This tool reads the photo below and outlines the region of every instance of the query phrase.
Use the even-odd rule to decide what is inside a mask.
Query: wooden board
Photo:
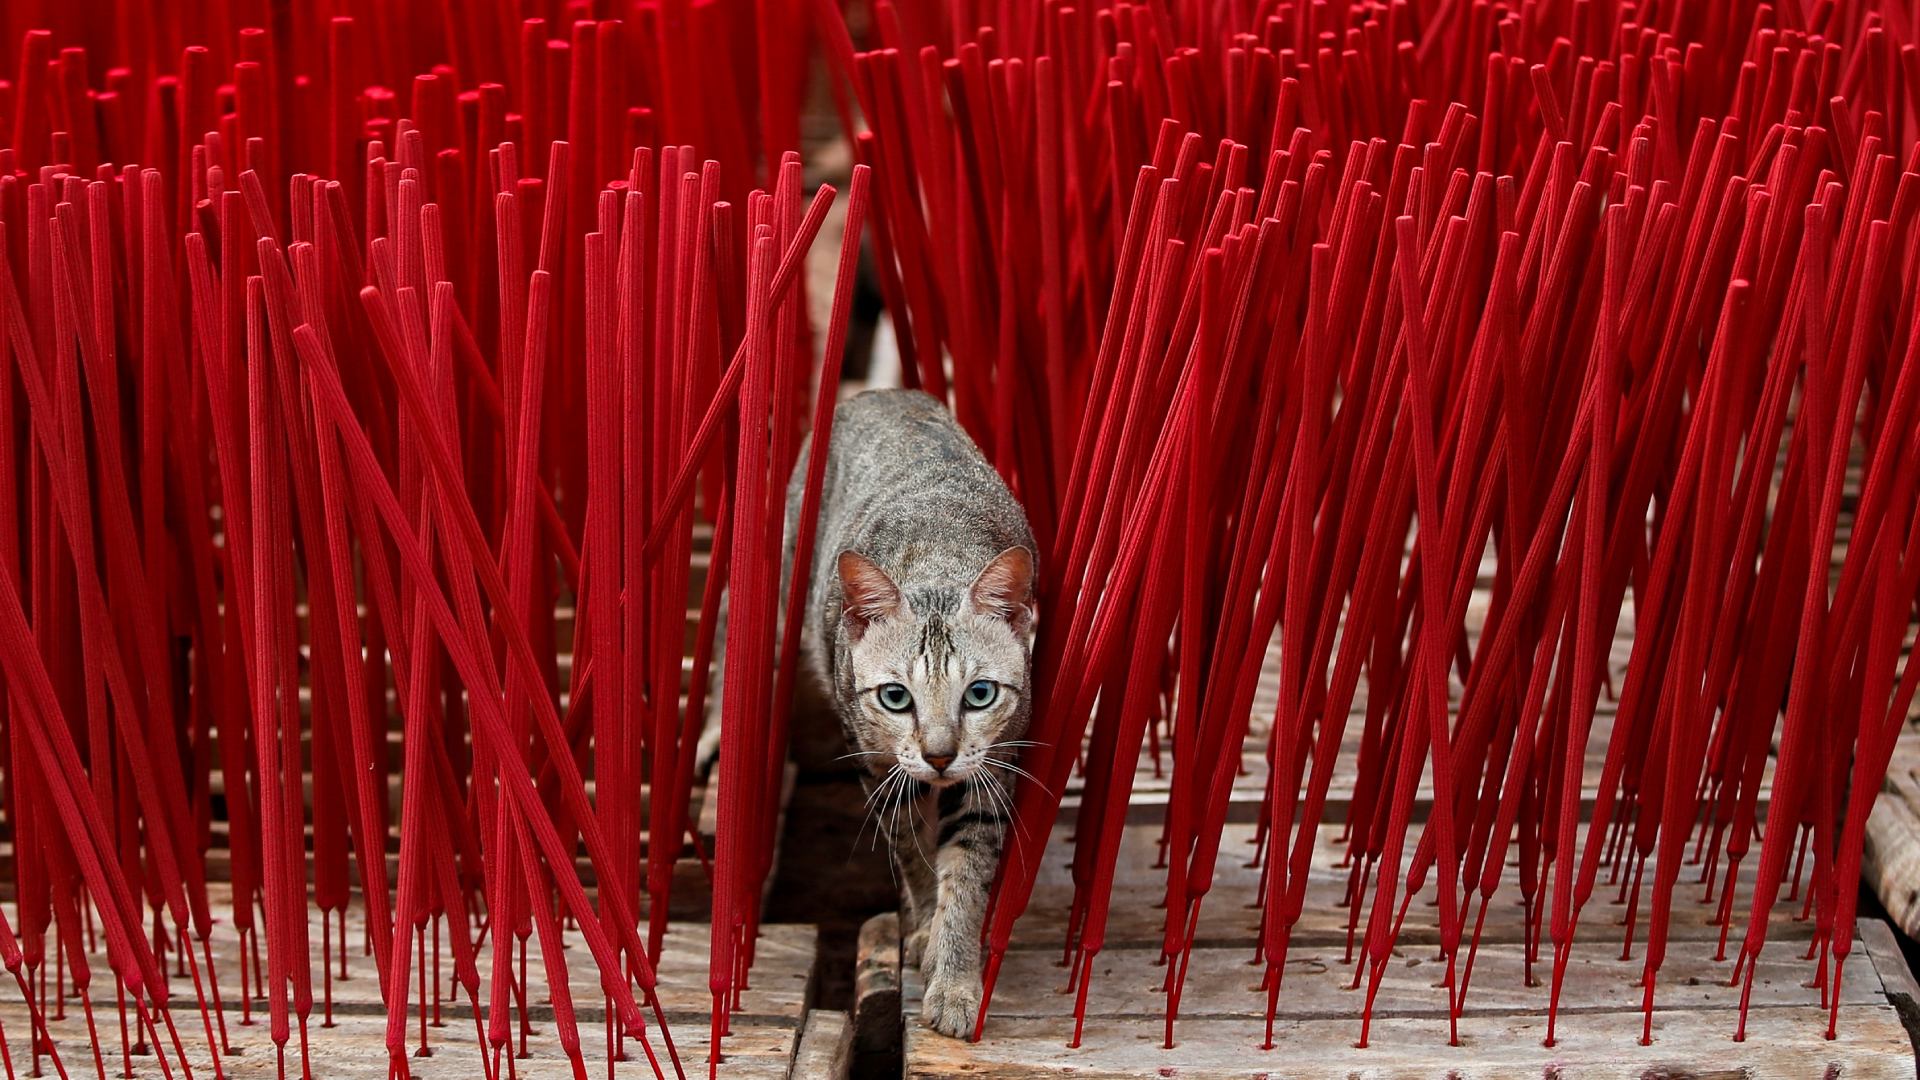
[[[908,1078],[988,1076],[1003,1080],[1074,1076],[1075,1080],[1152,1077],[1344,1077],[1359,1080],[1408,1077],[1478,1080],[1482,1078],[1697,1078],[1701,1080],[1807,1080],[1811,1078],[1913,1078],[1913,1049],[1891,1008],[1865,1016],[1850,1012],[1843,1040],[1828,1042],[1818,1036],[1824,1018],[1817,1008],[1763,1010],[1751,1020],[1746,1043],[1730,1042],[1726,1015],[1718,1010],[1667,1011],[1656,1017],[1654,1043],[1641,1047],[1638,1013],[1583,1014],[1564,1026],[1555,1048],[1543,1048],[1544,1017],[1519,1013],[1464,1025],[1461,1047],[1447,1047],[1444,1019],[1402,1019],[1377,1027],[1370,1047],[1355,1048],[1349,1026],[1293,1017],[1276,1026],[1274,1049],[1262,1050],[1260,1026],[1251,1020],[1196,1021],[1182,1026],[1179,1044],[1164,1050],[1151,1023],[1139,1018],[1090,1018],[1081,1050],[1067,1049],[1055,1021],[1016,1020],[994,1025],[992,1039],[974,1047],[937,1036],[910,1037]]]
[[[1382,982],[1368,1048],[1355,1047],[1365,991],[1349,989],[1354,969],[1345,956],[1345,911],[1337,905],[1345,878],[1327,825],[1309,881],[1309,896],[1289,953],[1273,1051],[1264,1050],[1263,968],[1249,963],[1259,913],[1251,908],[1258,872],[1244,865],[1246,828],[1231,828],[1216,887],[1204,909],[1172,1049],[1162,1048],[1165,968],[1158,966],[1162,872],[1153,868],[1152,836],[1132,829],[1122,851],[1106,948],[1095,962],[1081,1049],[1069,1048],[1074,1000],[1059,949],[1072,878],[1056,859],[1047,867],[1001,971],[984,1041],[973,1045],[940,1036],[916,1022],[922,985],[917,971],[902,971],[906,1076],[919,1077],[1297,1076],[1307,1061],[1314,1076],[1575,1076],[1915,1077],[1914,1051],[1881,972],[1907,981],[1905,964],[1889,939],[1862,933],[1847,969],[1838,1040],[1827,1041],[1820,991],[1804,984],[1813,968],[1802,959],[1811,929],[1782,907],[1757,970],[1747,1042],[1731,1041],[1740,991],[1728,985],[1732,963],[1715,960],[1718,932],[1690,874],[1675,895],[1671,944],[1661,971],[1650,1046],[1640,1046],[1644,923],[1638,930],[1632,960],[1620,960],[1624,907],[1602,888],[1587,908],[1564,987],[1557,1046],[1544,1048],[1546,989],[1525,984],[1522,914],[1511,889],[1496,896],[1480,945],[1456,1048],[1445,1046],[1447,1000],[1430,889],[1416,900]],[[1549,955],[1533,969],[1537,981],[1549,976]]]
[[[788,1080],[847,1080],[851,1064],[853,1029],[848,1013],[835,1010],[814,1009],[808,1013],[797,1049],[788,1069]]]
[[[1907,729],[1898,738],[1881,794],[1868,819],[1862,877],[1870,884],[1895,925],[1911,938],[1920,938],[1920,715],[1910,717]],[[1920,701],[1916,701],[1915,712],[1920,714]]]
[[[724,1076],[784,1080],[792,1073],[809,1027],[817,933],[811,925],[764,925],[750,982],[726,1039]],[[333,1028],[324,1027],[321,935],[317,915],[310,935],[314,1003],[308,1030],[315,1076],[324,1080],[386,1080],[386,1015],[372,958],[363,954],[364,922],[357,906],[348,916],[348,980],[338,980],[338,941],[334,953]],[[675,922],[669,932],[658,973],[658,994],[687,1076],[704,1075],[709,1030],[708,929],[704,924]],[[239,945],[224,898],[216,905],[213,949],[226,1005],[226,1031],[238,1054],[223,1057],[225,1074],[236,1078],[278,1076],[264,999],[251,1002],[252,1024],[244,1024],[238,997]],[[428,1023],[430,1058],[408,1058],[414,1077],[433,1080],[483,1076],[473,1016],[464,993],[451,983],[451,953],[441,942],[439,1024]],[[513,1063],[519,1080],[556,1080],[573,1075],[558,1042],[537,935],[528,946],[530,1055]],[[577,934],[569,934],[565,954],[583,1053],[590,1076],[607,1076],[605,1010],[592,959]],[[173,1018],[197,1078],[212,1077],[208,1038],[195,1006],[191,979],[173,978],[170,985]],[[50,1029],[71,1076],[95,1075],[80,1001],[74,997]],[[110,1074],[118,1076],[118,1017],[103,957],[96,957],[93,1003]],[[0,995],[0,1012],[20,1075],[26,1075],[29,1019],[16,990]],[[823,1030],[807,1049],[811,1061],[845,1059],[842,1034]],[[613,1075],[634,1078],[652,1075],[638,1046],[628,1040],[629,1061],[617,1065]],[[134,1075],[145,1080],[163,1075],[151,1054],[133,1057]],[[418,1048],[420,1032],[417,1004],[405,1031],[410,1055]],[[673,1073],[649,1012],[649,1036],[669,1076]],[[289,1076],[298,1076],[298,1026],[289,1045]],[[412,969],[414,1001],[419,998],[419,969]],[[484,1010],[487,992],[484,961],[480,999]]]
[[[889,912],[870,917],[862,926],[857,939],[853,1016],[855,1058],[864,1067],[891,1074],[900,1072],[903,1015],[900,1000],[900,937],[897,913]]]
[[[1122,834],[1106,940],[1113,945],[1157,946],[1163,935],[1165,870],[1155,868],[1157,845],[1154,830],[1132,829]],[[1260,926],[1258,869],[1247,865],[1255,826],[1230,824],[1225,831],[1214,885],[1203,903],[1195,940],[1202,945],[1251,946]],[[1340,865],[1346,845],[1335,842],[1339,830],[1323,826],[1309,874],[1303,910],[1291,937],[1296,946],[1345,945],[1349,910],[1342,904],[1350,871]],[[1028,908],[1016,927],[1012,948],[1060,951],[1074,890],[1063,827],[1055,832],[1054,854],[1043,867]],[[1670,941],[1717,941],[1720,929],[1712,922],[1714,906],[1699,902],[1706,895],[1697,869],[1680,877],[1671,911]],[[1625,909],[1604,871],[1581,918],[1577,940],[1586,948],[1623,938]],[[1490,907],[1482,942],[1521,941],[1519,893],[1510,873]],[[1400,939],[1407,944],[1430,945],[1438,941],[1435,883],[1430,879],[1406,919]],[[1769,941],[1806,943],[1812,926],[1796,919],[1797,905],[1778,905],[1769,928]],[[1751,857],[1736,888],[1736,923],[1743,925],[1751,884]],[[1645,939],[1644,920],[1636,927],[1636,941]],[[1362,910],[1360,928],[1364,932],[1367,911]]]
[[[1255,821],[1264,792],[1266,758],[1272,721],[1280,701],[1280,645],[1277,633],[1265,652],[1265,664],[1252,701],[1248,729],[1241,746],[1240,765],[1228,810],[1228,821]],[[1624,685],[1632,648],[1634,605],[1631,595],[1625,598],[1609,662],[1610,683],[1596,704],[1583,765],[1583,790],[1588,808],[1597,788],[1616,715],[1616,692]],[[1328,789],[1322,820],[1346,821],[1354,786],[1367,705],[1367,683],[1363,678],[1357,688]],[[1163,744],[1156,755],[1150,741],[1137,760],[1128,809],[1129,826],[1163,821],[1171,786],[1171,749]],[[1486,616],[1487,594],[1483,588],[1472,596],[1464,622],[1468,639],[1477,646]],[[1063,811],[1072,812],[1080,803],[1085,780],[1078,773],[1068,778],[1062,801]],[[1415,799],[1416,816],[1423,816],[1431,803],[1431,771],[1423,773]],[[1450,685],[1450,723],[1458,725],[1459,685]],[[1764,767],[1761,807],[1767,802],[1774,764],[1770,758]]]

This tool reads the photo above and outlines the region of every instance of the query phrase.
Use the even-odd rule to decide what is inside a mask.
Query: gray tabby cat
[[[981,998],[980,939],[984,909],[1007,833],[1013,762],[1029,721],[1035,543],[1020,504],[943,405],[918,391],[868,391],[838,406],[830,439],[801,649],[800,704],[833,709],[856,757],[905,894],[903,921],[907,962],[918,962],[924,979],[923,1021],[940,1032],[961,1038],[971,1033]],[[789,486],[787,561],[790,567],[807,460],[803,453]]]

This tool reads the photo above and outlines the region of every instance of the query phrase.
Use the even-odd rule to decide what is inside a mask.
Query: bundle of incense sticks
[[[334,977],[348,975],[347,909],[359,906],[383,1001],[392,1075],[427,1053],[446,985],[471,1006],[480,1071],[512,1078],[530,1031],[529,944],[544,965],[555,1036],[575,1075],[587,1075],[566,968],[588,963],[606,999],[608,1061],[685,1074],[655,989],[677,859],[709,861],[713,911],[712,948],[713,1061],[752,964],[780,788],[797,622],[778,620],[785,481],[805,434],[831,424],[870,179],[807,188],[796,153],[808,39],[779,5],[635,5],[626,20],[593,21],[571,6],[522,20],[521,4],[267,8],[251,4],[25,6],[0,16],[21,43],[17,73],[0,92],[0,661],[12,918],[0,911],[0,955],[28,1001],[32,1066],[68,1070],[44,1023],[78,996],[97,1074],[153,1048],[161,1070],[192,1076],[187,1047],[203,1038],[215,1072],[261,1001],[280,1067],[314,1075],[314,1022],[332,1027]],[[689,812],[724,590],[732,591],[717,843],[704,851]],[[802,271],[838,196],[845,208],[832,307],[824,325],[809,321]],[[95,965],[105,959],[120,1024],[95,1025]],[[215,914],[239,940],[239,972],[214,967]],[[813,471],[799,534],[809,545],[822,476]],[[699,610],[692,668],[683,666],[690,600]],[[181,987],[191,987],[198,1023],[178,1022]],[[209,893],[216,851],[231,892]]]
[[[1270,1046],[1287,956],[1343,743],[1351,756],[1345,912],[1363,1046],[1386,964],[1409,919],[1432,922],[1455,1040],[1485,916],[1514,861],[1528,926],[1527,980],[1547,943],[1548,1044],[1582,914],[1604,871],[1626,906],[1626,955],[1641,949],[1648,1039],[1673,908],[1695,886],[1717,910],[1726,978],[1750,988],[1784,884],[1816,927],[1807,960],[1834,1014],[1852,933],[1864,822],[1920,679],[1911,651],[1920,554],[1916,209],[1920,211],[1920,25],[1896,3],[1150,3],[999,5],[873,1],[873,38],[857,44],[815,0],[836,78],[865,121],[854,148],[877,172],[879,273],[911,379],[945,396],[1027,503],[1044,551],[1036,720],[1017,812],[1035,838],[1078,783],[1066,956],[1083,1023],[1138,762],[1172,770],[1164,820],[1166,1041],[1169,1047],[1244,743],[1263,750],[1261,961]],[[1031,840],[1011,845],[989,914],[987,992],[1035,884],[1042,854]],[[1279,706],[1270,717],[1251,714],[1273,643]]]
[[[1336,776],[1347,799],[1345,920],[1363,1044],[1386,965],[1409,920],[1431,920],[1456,1036],[1489,903],[1519,896],[1552,1025],[1585,906],[1604,881],[1625,908],[1650,1034],[1675,903],[1714,904],[1728,980],[1751,985],[1777,905],[1814,923],[1809,960],[1836,1024],[1867,812],[1920,683],[1910,644],[1920,583],[1920,47],[1905,5],[1329,2],[861,3],[862,41],[836,5],[668,1],[622,5],[9,4],[0,27],[21,49],[0,97],[0,709],[14,914],[0,913],[0,956],[28,1002],[30,1058],[67,1071],[46,1022],[78,997],[96,1074],[147,1044],[168,1074],[203,1039],[218,1075],[235,1007],[311,1074],[313,1013],[327,1024],[357,906],[385,1004],[392,1074],[429,1049],[444,938],[487,1077],[513,1077],[530,1028],[529,956],[545,964],[556,1038],[575,1075],[587,1074],[566,961],[591,963],[608,1007],[608,1062],[684,1071],[654,989],[679,857],[711,859],[711,1068],[749,978],[772,854],[804,583],[780,581],[785,481],[804,434],[830,425],[870,184],[876,275],[910,382],[946,399],[1026,502],[1043,550],[1036,725],[987,930],[988,990],[1036,881],[1047,823],[1078,784],[1067,959],[1083,1020],[1141,757],[1165,773],[1165,1037],[1170,1043],[1246,746],[1256,752],[1267,1034]],[[809,325],[800,272],[838,192],[805,189],[797,145],[804,88],[817,59],[855,154],[829,319]],[[710,685],[725,690],[714,845],[683,842]],[[94,965],[112,974],[119,1033],[95,1023]],[[814,468],[795,524],[805,566],[823,474]],[[215,968],[214,935],[239,935],[239,972]],[[1277,709],[1254,715],[1260,680],[1277,683]]]

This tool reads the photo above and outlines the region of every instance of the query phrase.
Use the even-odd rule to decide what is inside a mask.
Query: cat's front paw
[[[970,1038],[973,1032],[983,993],[980,975],[975,972],[967,974],[938,974],[928,982],[922,1007],[922,1021],[937,1032],[956,1038]]]

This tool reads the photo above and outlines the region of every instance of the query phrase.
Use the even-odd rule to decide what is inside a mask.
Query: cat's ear
[[[977,576],[969,591],[970,604],[977,613],[1005,618],[1019,632],[1024,632],[1032,622],[1033,614],[1032,600],[1034,572],[1034,555],[1025,547],[1015,545],[995,556]]]
[[[857,641],[872,622],[897,614],[902,604],[901,594],[896,584],[884,570],[869,558],[853,550],[845,550],[838,555],[837,566],[844,597],[843,614],[852,638]]]

